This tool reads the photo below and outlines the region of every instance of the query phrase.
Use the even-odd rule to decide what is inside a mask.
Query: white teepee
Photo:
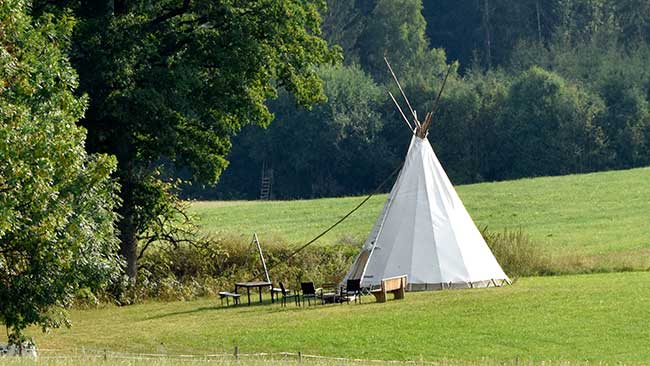
[[[409,290],[433,290],[437,289],[499,286],[510,281],[496,260],[454,189],[428,141],[424,132],[419,131],[412,138],[404,165],[370,234],[344,281],[350,279],[361,279],[362,287],[377,287],[382,279],[407,274]]]

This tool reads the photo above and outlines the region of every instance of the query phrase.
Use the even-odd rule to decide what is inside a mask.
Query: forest
[[[643,166],[650,162],[650,70],[646,64],[650,56],[650,3],[642,0],[450,0],[432,1],[410,0],[327,0],[327,10],[322,11],[324,39],[343,50],[343,64],[319,66],[316,71],[322,79],[327,100],[308,109],[298,105],[289,92],[268,103],[275,120],[266,128],[249,124],[233,140],[233,148],[227,159],[230,163],[216,186],[184,186],[183,195],[191,198],[258,199],[260,194],[260,178],[273,172],[272,199],[306,198],[360,194],[373,191],[400,163],[408,147],[409,133],[386,91],[399,95],[382,58],[389,58],[415,110],[423,114],[430,109],[449,65],[453,68],[428,137],[454,184],[578,173]]]

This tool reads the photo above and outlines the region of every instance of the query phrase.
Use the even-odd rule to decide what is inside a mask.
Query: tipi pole
[[[265,277],[267,282],[271,282],[270,279],[265,260],[258,237],[255,232],[254,235],[253,240],[257,247],[258,251],[263,267],[265,273]]]
[[[423,124],[422,133],[424,134],[422,137],[426,136],[426,132],[431,124],[433,117],[437,109],[441,96],[443,92],[449,75],[454,64],[450,64],[442,84],[431,111],[427,116]]]
[[[411,131],[412,133],[414,130],[410,123],[409,123],[407,118],[403,112],[399,104],[394,97],[390,91],[388,91],[388,93],[395,104],[400,113],[404,119],[404,120]]]
[[[410,103],[397,78],[387,58],[388,57],[384,57],[385,62],[387,65],[390,72],[400,91],[403,97],[404,98],[409,109],[414,118],[415,123],[417,127],[421,127],[421,126],[413,109],[410,104]]]

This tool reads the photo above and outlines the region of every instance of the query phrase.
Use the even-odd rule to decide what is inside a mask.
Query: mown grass
[[[194,357],[190,358],[183,356],[146,357],[135,355],[109,356],[105,358],[100,355],[82,355],[80,356],[58,357],[42,357],[36,360],[22,359],[3,359],[2,366],[182,366],[210,366],[214,365],[260,366],[274,365],[283,366],[291,365],[320,366],[397,366],[401,365],[422,366],[535,366],[539,365],[568,366],[603,366],[601,362],[577,361],[573,362],[569,361],[558,362],[550,361],[525,361],[517,359],[505,362],[485,358],[473,361],[451,360],[426,361],[422,360],[406,361],[390,361],[310,357],[303,357],[299,359],[295,355],[287,356],[282,355],[270,356],[243,356],[236,359],[232,356],[216,357]]]
[[[219,365],[256,366],[276,365],[281,366],[294,365],[317,366],[395,366],[403,365],[420,366],[533,366],[542,365],[565,366],[581,366],[602,365],[602,363],[584,361],[574,362],[524,362],[517,359],[510,362],[501,362],[489,359],[483,359],[475,361],[449,360],[441,360],[434,362],[420,361],[398,361],[325,359],[303,357],[300,361],[295,357],[242,357],[236,360],[232,357],[218,358],[198,358],[190,359],[183,357],[176,358],[172,357],[152,358],[133,356],[124,356],[127,358],[108,358],[89,356],[82,356],[78,357],[47,357],[36,360],[15,359],[9,360],[3,360],[3,366],[182,366],[206,366]]]
[[[487,227],[492,231],[521,229],[543,248],[544,252],[569,266],[576,264],[585,265],[595,262],[605,266],[640,269],[649,267],[648,255],[650,251],[650,188],[650,168],[556,177],[545,177],[512,181],[458,186],[457,190],[470,213],[479,227]],[[249,236],[256,231],[263,241],[285,241],[296,246],[308,241],[359,203],[363,197],[347,197],[309,200],[262,202],[194,202],[191,210],[198,215],[205,232],[220,235]],[[317,242],[324,245],[340,242],[362,242],[369,231],[380,211],[386,196],[378,195],[369,200],[362,208]]]
[[[48,335],[40,335],[36,329],[31,329],[40,347],[66,353],[73,349],[100,350],[142,353],[199,354],[230,353],[237,344],[241,353],[277,352],[299,352],[324,356],[392,360],[457,360],[470,363],[486,358],[500,362],[554,360],[558,362],[650,363],[650,350],[647,346],[650,330],[647,324],[650,314],[650,273],[644,272],[522,278],[512,286],[500,288],[417,293],[409,293],[405,300],[379,304],[366,297],[364,304],[313,306],[309,308],[281,307],[277,305],[260,306],[220,307],[217,300],[210,298],[186,302],[153,302],[125,307],[104,306],[98,309],[72,311],[73,328],[57,330]]]

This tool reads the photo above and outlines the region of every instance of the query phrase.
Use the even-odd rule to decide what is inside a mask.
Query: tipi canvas
[[[345,279],[360,279],[362,287],[377,287],[383,278],[408,275],[408,290],[432,290],[450,288],[461,288],[499,286],[510,281],[498,263],[464,206],[444,171],[424,133],[418,133],[413,135],[404,165],[368,238]]]

